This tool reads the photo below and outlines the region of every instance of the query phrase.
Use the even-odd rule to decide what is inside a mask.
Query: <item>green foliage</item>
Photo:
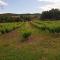
[[[23,32],[23,36],[24,38],[28,38],[31,34],[31,32]]]
[[[45,19],[50,20],[60,20],[60,10],[58,9],[52,9],[48,11],[43,11],[40,17],[42,20],[47,20]]]
[[[16,23],[17,22],[13,23],[0,23],[0,30],[1,34],[7,33],[19,27],[20,27],[21,23],[22,22]]]
[[[52,21],[43,21],[45,22],[41,21],[37,21],[31,24],[33,24],[33,25],[42,31],[45,31],[51,33],[60,33],[60,24],[59,26],[60,22],[60,21],[55,22],[55,21],[50,22]]]
[[[23,30],[22,33],[22,37],[21,41],[23,42],[29,40],[29,38],[31,35],[31,31],[29,30]]]
[[[27,30],[23,31],[22,32],[22,40],[21,41],[23,42],[27,40],[28,40],[31,35],[31,31]]]

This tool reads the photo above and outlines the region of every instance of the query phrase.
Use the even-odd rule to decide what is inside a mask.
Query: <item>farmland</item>
[[[53,22],[49,21],[43,21],[45,22],[41,21],[37,21],[39,22],[35,21],[34,23],[32,23],[34,26],[43,31],[49,32],[52,33],[60,33],[60,21],[51,21]]]
[[[8,32],[12,31],[21,26],[21,22],[17,23],[0,23],[0,34],[8,33]]]
[[[34,20],[36,21],[22,22],[17,22],[13,23],[15,22],[11,23],[0,23],[0,60],[60,60],[60,21],[44,21]]]

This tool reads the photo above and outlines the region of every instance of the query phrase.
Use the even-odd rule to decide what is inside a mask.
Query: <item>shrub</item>
[[[6,34],[7,33],[11,31],[9,29],[5,29]]]
[[[21,41],[23,42],[28,40],[31,35],[31,31],[23,31],[22,34],[22,40]]]
[[[4,34],[5,32],[5,30],[1,30],[1,34]]]
[[[55,32],[58,33],[60,33],[60,27],[56,27],[58,28],[55,28]]]

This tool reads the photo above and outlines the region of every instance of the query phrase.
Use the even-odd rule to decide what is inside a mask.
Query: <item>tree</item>
[[[42,19],[46,19],[55,20],[53,19],[58,20],[60,19],[60,10],[58,9],[52,9],[48,11],[43,11],[40,18]]]

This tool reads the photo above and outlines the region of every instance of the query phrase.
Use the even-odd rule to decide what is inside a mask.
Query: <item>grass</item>
[[[56,34],[58,35],[57,38],[55,34],[52,34],[48,33],[50,34],[44,33],[43,34],[39,32],[41,30],[39,29],[38,29],[35,27],[29,22],[25,22],[21,25],[23,26],[19,26],[21,27],[15,30],[17,31],[9,32],[9,33],[2,36],[0,36],[0,60],[60,60],[60,34]],[[22,31],[26,31],[25,30],[31,31],[32,34],[30,38],[31,41],[28,41],[21,43],[20,40],[22,36]]]

